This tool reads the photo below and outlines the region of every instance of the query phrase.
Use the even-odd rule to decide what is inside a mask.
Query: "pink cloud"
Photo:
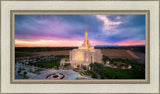
[[[76,47],[81,45],[83,41],[77,40],[34,40],[32,41],[18,40],[16,38],[15,42],[15,46],[18,47]]]
[[[15,39],[15,47],[77,47],[82,45],[83,41],[81,40],[73,40],[63,39],[57,38],[60,40],[43,40],[45,39],[41,40],[33,40],[27,41],[29,40],[23,40]],[[92,40],[89,41],[92,46],[101,45],[112,45],[125,46],[140,45],[145,45],[145,40],[139,40],[136,39],[132,40],[125,40],[121,42],[115,43],[109,43],[100,41]]]
[[[141,40],[135,39],[132,40],[130,39],[126,40],[125,40],[121,42],[118,42],[117,45],[122,46],[126,46],[139,45],[145,45],[145,40]]]

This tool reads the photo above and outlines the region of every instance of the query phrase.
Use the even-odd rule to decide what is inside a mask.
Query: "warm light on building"
[[[82,54],[81,53],[77,53],[75,57],[77,61],[82,61],[83,59]]]
[[[87,28],[86,26],[85,34],[85,38],[83,43],[82,46],[81,46],[77,49],[73,49],[70,53],[70,63],[72,67],[76,68],[78,66],[84,66],[88,68],[89,68],[90,63],[92,63],[96,62],[101,63],[102,58],[102,54],[100,49],[96,49],[90,45],[89,40],[88,42],[88,37]]]

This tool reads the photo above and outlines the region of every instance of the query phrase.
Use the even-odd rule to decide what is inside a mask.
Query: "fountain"
[[[65,75],[61,73],[52,73],[54,74],[50,74],[45,77],[45,79],[58,79],[56,80],[60,79],[64,79],[65,77]]]

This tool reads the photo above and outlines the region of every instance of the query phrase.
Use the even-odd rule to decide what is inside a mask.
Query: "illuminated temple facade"
[[[71,66],[74,68],[80,67],[84,67],[89,68],[90,63],[95,63],[93,62],[101,63],[102,58],[102,54],[100,49],[96,49],[90,45],[89,40],[88,42],[88,37],[87,28],[86,26],[85,34],[85,38],[83,43],[82,46],[81,46],[77,49],[72,49],[74,50],[70,51],[69,61]]]

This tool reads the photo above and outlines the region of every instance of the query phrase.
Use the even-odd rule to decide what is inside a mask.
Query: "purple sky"
[[[88,29],[88,34],[89,40],[93,46],[98,45],[128,46],[133,45],[145,45],[145,15],[16,15],[15,18],[15,46],[18,47],[61,47],[66,46],[64,47],[73,46],[80,46],[82,43],[84,39],[85,28],[86,24]]]

